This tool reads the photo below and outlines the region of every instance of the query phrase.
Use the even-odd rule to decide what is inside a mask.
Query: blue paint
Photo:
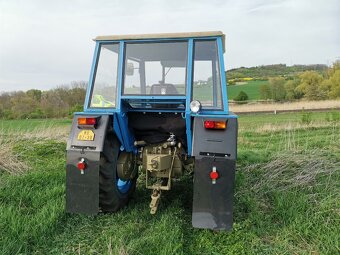
[[[131,182],[130,180],[126,181],[119,179],[118,179],[117,183],[117,187],[119,191],[120,192],[124,194],[128,192],[129,191],[131,186]]]
[[[113,113],[118,111],[117,109],[113,108],[87,108],[89,109],[85,109],[87,110],[83,112],[86,114],[110,114],[112,115]]]
[[[163,95],[165,96],[157,95],[153,95],[155,96],[149,95],[140,95],[136,94],[138,95],[122,95],[121,98],[124,99],[155,99],[168,100],[166,99],[173,100],[185,100],[186,98],[186,96],[176,95]]]
[[[223,46],[222,37],[218,36],[213,37],[195,38],[177,38],[132,40],[110,41],[96,41],[96,45],[91,70],[84,106],[84,112],[76,114],[85,115],[85,114],[94,115],[113,115],[113,127],[118,139],[122,145],[122,149],[128,152],[132,152],[137,153],[137,149],[134,145],[135,138],[128,125],[128,112],[145,112],[174,113],[181,114],[186,123],[186,133],[188,149],[187,153],[190,156],[192,152],[192,117],[201,116],[211,118],[238,118],[232,113],[229,114],[226,79],[223,54]],[[126,43],[141,42],[173,42],[171,41],[188,42],[187,63],[186,90],[186,95],[133,95],[131,94],[123,95],[125,56],[125,51]],[[216,40],[217,47],[218,51],[219,73],[221,80],[222,109],[203,109],[198,113],[192,113],[190,109],[190,102],[192,101],[193,87],[194,44],[195,40]],[[100,48],[102,44],[119,43],[118,71],[117,78],[116,108],[90,108],[89,106],[94,83],[96,70],[100,53]],[[151,107],[147,108],[137,107],[135,108],[127,106],[128,103],[135,104],[145,104],[150,106],[150,104],[174,104],[174,108],[160,109]],[[117,187],[123,193],[130,188],[128,183],[118,179]],[[216,96],[214,93],[214,101],[217,100]]]
[[[123,135],[122,135],[119,123],[117,117],[117,113],[116,113],[112,116],[114,116],[113,121],[113,126],[115,133],[117,137],[120,142],[120,143],[124,148],[123,144],[124,145]]]
[[[124,50],[125,44],[122,40],[120,43],[119,52],[118,71],[118,78],[117,87],[116,104],[116,108],[119,113],[121,109],[121,98],[123,82],[124,72]]]
[[[127,152],[133,152],[137,150],[135,150],[134,141],[135,141],[134,137],[129,128],[128,123],[128,119],[126,113],[116,113],[115,115],[117,123],[119,126],[122,143],[122,144]]]
[[[84,105],[84,110],[85,112],[88,108],[91,95],[94,81],[94,75],[99,57],[99,52],[100,46],[98,42],[97,42],[95,47],[93,59],[91,68],[89,80],[88,85],[86,92],[85,100]]]
[[[223,54],[223,46],[222,39],[221,37],[217,39],[219,60],[220,69],[219,67],[221,80],[222,90],[222,100],[224,112],[228,113],[229,110],[228,105],[227,87],[226,80],[225,70]]]
[[[188,46],[188,52],[187,67],[186,96],[186,103],[185,114],[186,128],[187,144],[188,150],[187,152],[189,156],[191,156],[192,150],[192,140],[191,119],[191,114],[190,103],[192,100],[192,87],[193,79],[192,81],[193,75],[193,59],[194,43],[193,39],[189,39]]]
[[[184,108],[180,109],[181,108],[171,109],[163,109],[147,108],[133,108],[128,110],[130,111],[128,112],[151,112],[170,113],[168,112],[177,114],[184,113],[185,113],[185,109]]]

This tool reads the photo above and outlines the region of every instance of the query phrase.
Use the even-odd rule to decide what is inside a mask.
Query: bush
[[[69,113],[68,112],[69,117],[73,117],[74,113],[77,112],[82,112],[83,110],[83,105],[81,104],[78,104],[74,105],[74,106],[70,108]]]
[[[42,118],[46,117],[44,115],[44,111],[43,113],[42,109],[38,108],[36,109],[31,113],[30,113],[28,118],[32,119],[36,119]]]
[[[247,101],[249,98],[247,94],[243,91],[239,91],[241,92],[233,99],[236,101]]]
[[[284,100],[286,96],[285,83],[285,79],[280,77],[273,77],[275,78],[270,78],[269,81],[271,87],[272,97],[275,101],[279,101]]]
[[[296,90],[303,94],[306,99],[311,100],[317,100],[326,99],[327,97],[327,92],[323,90],[321,85],[323,81],[323,77],[321,75],[314,71],[307,71],[300,75],[301,83],[297,86]]]

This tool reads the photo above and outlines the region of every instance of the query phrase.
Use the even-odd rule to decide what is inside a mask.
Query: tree
[[[299,99],[303,97],[303,95],[300,91],[295,88],[297,88],[299,84],[299,80],[297,79],[293,79],[295,80],[290,80],[285,83],[284,88],[285,86],[286,95],[286,99],[290,100]]]
[[[337,70],[329,79],[331,83],[331,88],[328,95],[329,95],[329,97],[333,99],[340,98],[340,70]]]
[[[288,80],[290,81],[287,81],[285,85],[283,86],[285,86],[286,94],[286,99],[291,100],[295,99],[295,90],[297,86],[295,86],[294,82],[292,80]]]
[[[36,104],[33,99],[29,97],[26,93],[25,93],[21,91],[17,92],[14,92],[11,97],[11,111],[14,118],[28,118],[30,113],[35,109]]]
[[[271,86],[272,98],[273,99],[277,101],[284,100],[286,95],[285,86],[284,88],[285,83],[285,79],[280,77],[269,78],[269,82]]]
[[[307,71],[300,75],[301,81],[301,82],[296,89],[300,92],[303,93],[304,97],[310,100],[319,100],[327,98],[327,92],[321,89],[321,84],[323,80],[322,76],[316,72],[312,71]]]
[[[329,78],[338,70],[340,70],[340,60],[337,61],[333,63],[331,68],[329,68],[327,74],[328,74],[328,78]]]
[[[248,100],[249,97],[248,96],[244,91],[240,91],[240,93],[233,99],[236,101],[244,101]]]
[[[263,99],[270,99],[272,98],[272,94],[271,89],[269,85],[270,84],[263,84],[265,85],[261,85],[259,89],[260,93],[260,98]]]
[[[321,85],[321,89],[326,93],[329,98],[333,99],[340,98],[340,61],[333,63],[332,69],[331,67],[328,71],[328,79],[324,80]]]
[[[41,101],[42,91],[34,89],[32,89],[27,91],[26,90],[26,95],[28,96],[37,102],[37,103]]]
[[[64,117],[70,116],[70,112],[77,111],[81,111],[84,101],[87,83],[83,81],[75,81],[71,83],[71,87],[66,85],[57,87],[58,88],[45,91],[35,89],[32,89],[25,92],[22,91],[2,93],[0,95],[0,118],[21,118]]]

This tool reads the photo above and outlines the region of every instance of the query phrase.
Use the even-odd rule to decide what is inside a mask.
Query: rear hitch
[[[159,203],[161,194],[161,191],[158,189],[154,189],[151,196],[150,209],[150,214],[155,214],[158,208]]]

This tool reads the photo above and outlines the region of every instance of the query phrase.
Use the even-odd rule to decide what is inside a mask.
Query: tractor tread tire
[[[130,196],[134,192],[136,184],[136,178],[132,180],[130,190],[126,194],[122,194],[118,189],[116,183],[118,178],[116,172],[118,155],[119,153],[119,142],[113,133],[107,134],[105,139],[103,151],[101,154],[100,162],[99,185],[99,204],[102,212],[116,212],[127,204]]]

